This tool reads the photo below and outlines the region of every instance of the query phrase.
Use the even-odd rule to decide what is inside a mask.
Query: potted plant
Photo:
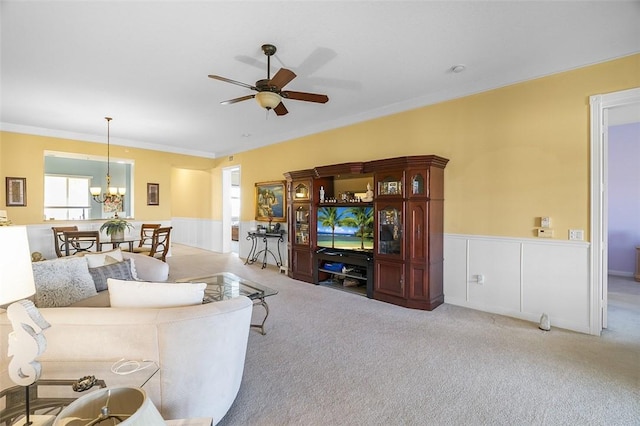
[[[120,218],[112,218],[103,223],[103,224],[100,228],[100,232],[105,232],[107,236],[111,236],[111,240],[120,240],[124,239],[124,234],[126,230],[135,228],[129,222],[124,219]]]

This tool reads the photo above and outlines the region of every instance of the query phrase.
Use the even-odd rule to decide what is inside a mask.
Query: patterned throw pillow
[[[100,292],[108,289],[107,278],[114,278],[124,280],[133,280],[133,276],[131,270],[131,260],[129,259],[124,260],[124,261],[88,269],[93,279],[96,291]]]
[[[53,307],[61,307],[68,306],[76,302],[96,295],[97,293],[91,275],[88,270],[87,261],[82,257],[69,257],[32,263],[32,266],[36,291],[34,301],[35,305],[40,308]]]

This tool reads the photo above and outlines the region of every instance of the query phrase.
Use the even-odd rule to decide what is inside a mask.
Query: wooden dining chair
[[[100,251],[100,231],[64,231],[65,245],[65,252],[67,256],[83,252],[95,252]]]
[[[148,254],[149,256],[154,257],[166,262],[166,257],[168,253],[170,246],[170,234],[172,227],[161,227],[154,230],[152,238],[152,244],[151,249]]]
[[[142,224],[140,232],[140,239],[138,247],[134,247],[133,252],[136,253],[147,253],[151,250],[153,237],[153,232],[157,229],[161,227],[161,224]]]
[[[54,242],[54,246],[57,257],[61,257],[66,256],[66,243],[64,235],[64,232],[71,231],[78,231],[77,226],[67,226],[65,227],[52,227]]]

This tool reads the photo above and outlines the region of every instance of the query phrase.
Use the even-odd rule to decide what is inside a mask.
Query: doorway
[[[222,174],[222,249],[223,253],[232,253],[239,254],[240,213],[241,188],[240,185],[240,166],[235,166],[223,169]]]
[[[640,107],[640,88],[628,90],[590,97],[591,112],[591,245],[590,304],[591,308],[590,323],[590,334],[600,335],[602,330],[607,328],[608,318],[608,294],[609,290],[608,279],[608,212],[609,183],[608,178],[608,156],[609,152],[608,139],[609,122],[611,113],[615,115],[622,109],[634,111]]]

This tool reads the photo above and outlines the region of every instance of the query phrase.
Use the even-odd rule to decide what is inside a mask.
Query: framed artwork
[[[124,201],[123,196],[117,195],[111,195],[105,197],[105,201],[103,204],[103,213],[118,213],[124,211]]]
[[[159,205],[159,184],[157,183],[147,183],[147,205],[150,205],[155,206]]]
[[[263,221],[286,222],[286,212],[285,181],[274,181],[270,182],[255,183],[255,192],[256,208],[255,219],[259,221]]]
[[[6,206],[27,206],[26,182],[26,178],[6,177]]]

